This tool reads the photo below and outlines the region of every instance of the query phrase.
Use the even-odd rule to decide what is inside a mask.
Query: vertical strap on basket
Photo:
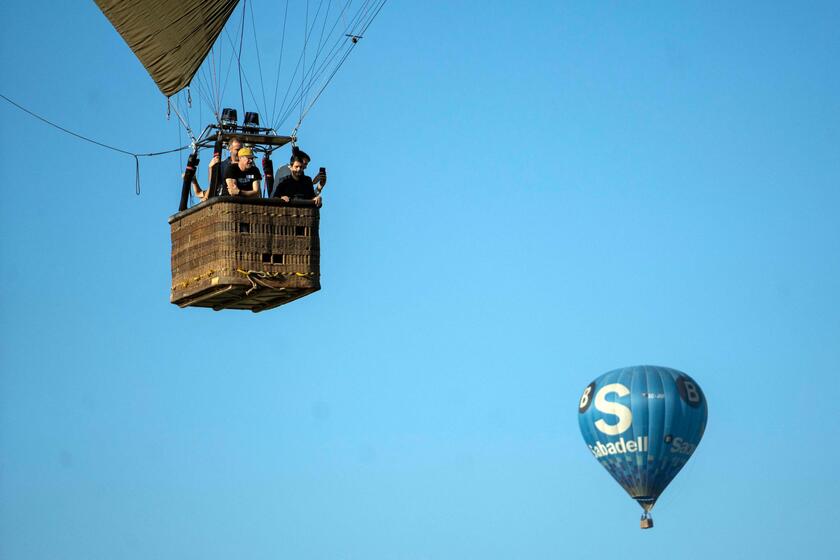
[[[265,185],[265,196],[269,198],[273,196],[274,172],[273,163],[270,157],[270,152],[266,152],[263,158],[262,162]]]
[[[183,177],[183,181],[179,208],[179,212],[187,209],[189,193],[192,181],[195,175],[196,168],[199,162],[197,147],[188,159]]]

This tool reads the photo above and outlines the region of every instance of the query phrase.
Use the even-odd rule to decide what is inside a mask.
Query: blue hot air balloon
[[[590,452],[612,476],[643,509],[641,528],[651,528],[653,524],[650,512],[660,495],[693,454],[703,435],[707,420],[707,401],[699,385],[687,374],[671,368],[645,365],[617,369],[603,374],[585,388],[579,402],[579,423],[581,432]]]

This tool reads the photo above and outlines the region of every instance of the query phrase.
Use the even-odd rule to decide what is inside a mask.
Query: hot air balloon
[[[654,527],[650,513],[660,495],[693,454],[703,435],[707,420],[707,401],[699,385],[688,375],[672,368],[643,365],[612,370],[600,376],[585,388],[579,402],[579,424],[581,432],[590,452],[622,487],[644,510],[640,524],[643,529]]]
[[[258,312],[288,303],[320,289],[319,198],[284,202],[276,198],[222,196],[220,164],[210,173],[206,200],[188,209],[189,192],[199,163],[199,149],[212,147],[214,155],[221,158],[222,149],[236,139],[243,146],[263,155],[263,171],[268,192],[275,169],[270,157],[274,150],[296,142],[299,126],[387,0],[365,0],[357,5],[320,5],[310,13],[308,2],[299,13],[290,12],[288,2],[281,14],[267,14],[272,3],[265,3],[263,16],[254,16],[253,4],[234,0],[94,0],[154,80],[191,139],[192,151],[183,174],[179,211],[169,219],[172,243],[172,284],[170,301],[182,307],[193,306],[221,309],[247,309]],[[259,112],[245,110],[243,55],[255,56],[260,69],[259,81],[262,88],[262,72],[255,20],[267,26],[263,41],[280,46],[280,62],[287,36],[297,32],[303,44],[282,103],[277,107],[280,63],[273,105],[267,101],[263,88],[263,116],[270,112],[268,126],[261,126]],[[190,84],[194,85],[217,119],[195,136],[176,96],[185,89],[191,105]],[[239,76],[238,101],[242,101],[243,124],[237,122],[236,109],[222,107],[221,98],[230,75]],[[237,28],[238,39],[219,39],[239,4],[243,6]],[[242,49],[246,20],[252,20],[254,50]],[[300,116],[290,134],[282,135],[276,130],[294,113]],[[260,104],[246,75],[244,82],[254,104]],[[220,52],[229,47],[230,54],[223,59]],[[246,6],[251,9],[250,19],[246,17]],[[257,171],[247,178],[259,179]]]

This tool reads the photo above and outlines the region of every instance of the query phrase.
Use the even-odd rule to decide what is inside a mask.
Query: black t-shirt
[[[291,172],[288,164],[286,164],[275,170],[274,177],[274,181],[272,187],[271,193],[269,195],[270,197],[274,197],[277,191],[278,185],[282,182],[285,177],[289,176]]]
[[[236,165],[235,163],[230,160],[232,159],[226,159],[221,162],[220,165],[222,176],[223,177],[228,168],[232,165]]]
[[[214,196],[228,195],[225,186],[225,174],[229,166],[236,165],[229,159],[225,159],[218,165],[212,168],[210,177],[211,185],[212,186],[213,175],[221,170],[221,177],[219,180],[218,185],[214,191]]]
[[[295,180],[291,174],[281,178],[277,184],[274,195],[275,199],[286,195],[291,199],[313,199],[315,195],[312,179],[304,174],[299,180]]]
[[[236,183],[238,188],[242,191],[253,191],[252,185],[254,181],[262,180],[262,176],[259,170],[254,166],[249,167],[245,171],[241,171],[238,164],[230,164],[224,172],[223,176],[224,180],[221,189],[221,195],[229,195],[227,188],[227,179],[233,179]]]

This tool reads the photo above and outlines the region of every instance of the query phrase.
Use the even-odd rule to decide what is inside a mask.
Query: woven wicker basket
[[[170,217],[172,248],[171,264],[172,274],[171,302],[181,307],[194,306],[220,309],[247,309],[257,312],[279,306],[312,293],[320,289],[319,210],[309,201],[302,201],[292,206],[275,199],[260,199],[250,200],[232,197],[218,197]]]

